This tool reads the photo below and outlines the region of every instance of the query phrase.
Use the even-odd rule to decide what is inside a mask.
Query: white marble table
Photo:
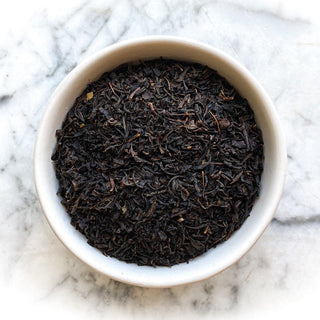
[[[66,314],[72,319],[198,319],[292,319],[300,318],[319,319],[320,273],[320,145],[319,141],[320,131],[320,12],[315,1],[235,1],[168,1],[61,1],[41,2],[32,0],[24,2],[12,0],[2,6],[0,13],[0,139],[0,311],[2,319],[43,319],[66,319]],[[94,52],[114,42],[148,34],[167,34],[185,36],[206,42],[227,52],[248,68],[267,90],[275,104],[285,130],[288,149],[288,175],[283,197],[274,219],[262,237],[250,252],[235,265],[216,277],[196,284],[168,289],[144,289],[115,282],[93,271],[68,252],[52,233],[43,217],[35,192],[33,180],[33,147],[37,127],[49,96],[57,85],[75,65]]]

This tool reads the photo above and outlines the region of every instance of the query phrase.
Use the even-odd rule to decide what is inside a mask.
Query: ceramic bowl
[[[284,137],[276,111],[270,99],[264,90],[254,77],[242,66],[235,60],[223,52],[205,44],[183,38],[164,36],[150,36],[114,44],[98,52],[81,63],[59,84],[49,101],[40,124],[35,145],[34,158],[34,175],[37,192],[44,213],[52,229],[64,245],[81,260],[96,270],[112,278],[123,282],[140,286],[153,287],[169,287],[199,281],[217,274],[233,264],[243,256],[254,244],[262,234],[274,215],[283,189],[286,170],[286,147]],[[160,57],[200,63],[218,71],[218,73],[227,79],[249,103],[254,112],[256,121],[263,134],[265,159],[260,196],[256,201],[250,215],[241,227],[225,242],[187,263],[178,264],[171,267],[151,267],[125,263],[114,258],[105,256],[98,250],[87,244],[85,237],[71,226],[69,217],[56,194],[58,185],[51,159],[52,152],[56,143],[55,131],[60,128],[65,117],[76,98],[85,88],[87,84],[99,78],[104,72],[109,71],[126,62],[156,58]]]

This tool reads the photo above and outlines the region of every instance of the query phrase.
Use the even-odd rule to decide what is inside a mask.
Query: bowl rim
[[[99,272],[113,279],[129,284],[145,287],[163,288],[197,282],[206,279],[223,271],[232,265],[244,256],[253,246],[261,236],[271,221],[279,203],[284,186],[287,167],[287,156],[285,136],[275,108],[271,100],[261,85],[249,71],[237,61],[226,53],[210,45],[198,41],[183,37],[159,35],[151,35],[118,42],[100,50],[82,61],[70,72],[64,78],[55,89],[48,102],[42,116],[37,133],[34,148],[34,178],[36,190],[41,207],[46,219],[52,230],[65,247],[83,262]],[[89,262],[72,249],[71,244],[66,242],[64,238],[54,226],[50,218],[47,213],[45,197],[41,188],[42,172],[39,168],[38,163],[39,156],[41,153],[42,133],[45,129],[50,114],[56,107],[54,102],[71,78],[92,63],[104,57],[114,51],[127,48],[127,46],[145,44],[159,43],[160,42],[167,42],[165,43],[188,45],[204,50],[216,57],[218,57],[228,63],[245,77],[248,82],[253,86],[256,92],[264,102],[264,108],[268,110],[269,115],[272,121],[272,130],[276,137],[278,156],[279,161],[278,166],[278,174],[277,191],[274,196],[272,209],[257,232],[255,238],[252,242],[247,245],[247,248],[231,259],[230,263],[219,268],[213,272],[204,272],[200,274],[196,274],[190,279],[179,279],[175,280],[157,279],[148,279],[145,281],[129,278],[121,272],[116,273],[96,267],[93,263]],[[121,261],[125,265],[126,263]]]

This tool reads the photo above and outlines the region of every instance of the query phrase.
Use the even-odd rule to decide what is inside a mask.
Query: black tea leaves
[[[263,142],[261,133],[255,122],[253,113],[248,103],[225,79],[209,68],[198,64],[161,59],[135,64],[127,64],[105,74],[98,80],[90,84],[76,100],[57,134],[57,145],[52,157],[59,185],[58,193],[67,212],[71,218],[71,224],[87,238],[89,244],[99,249],[103,254],[138,265],[167,266],[189,261],[228,239],[235,230],[239,229],[249,215],[255,200],[258,196],[263,165]]]

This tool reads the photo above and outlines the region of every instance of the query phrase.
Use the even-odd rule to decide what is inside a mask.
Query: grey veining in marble
[[[109,317],[113,319],[173,319],[182,317],[188,319],[242,319],[246,317],[253,319],[277,318],[285,314],[294,319],[308,312],[310,319],[316,319],[319,315],[317,298],[320,294],[320,178],[320,31],[319,27],[320,13],[314,1],[232,1],[167,1],[53,1],[41,2],[33,0],[28,2],[11,1],[0,14],[0,145],[0,291],[1,311],[14,319],[33,315],[36,319],[45,317],[51,319],[68,315],[73,319],[103,319]],[[165,34],[185,36],[208,43],[227,52],[248,68],[266,89],[274,102],[286,134],[288,150],[288,176],[282,200],[272,223],[251,251],[236,264],[216,277],[196,284],[168,289],[150,289],[133,287],[113,281],[95,272],[74,257],[60,244],[44,220],[35,192],[33,181],[33,148],[36,131],[47,101],[57,84],[81,61],[96,51],[114,42],[148,34]]]

